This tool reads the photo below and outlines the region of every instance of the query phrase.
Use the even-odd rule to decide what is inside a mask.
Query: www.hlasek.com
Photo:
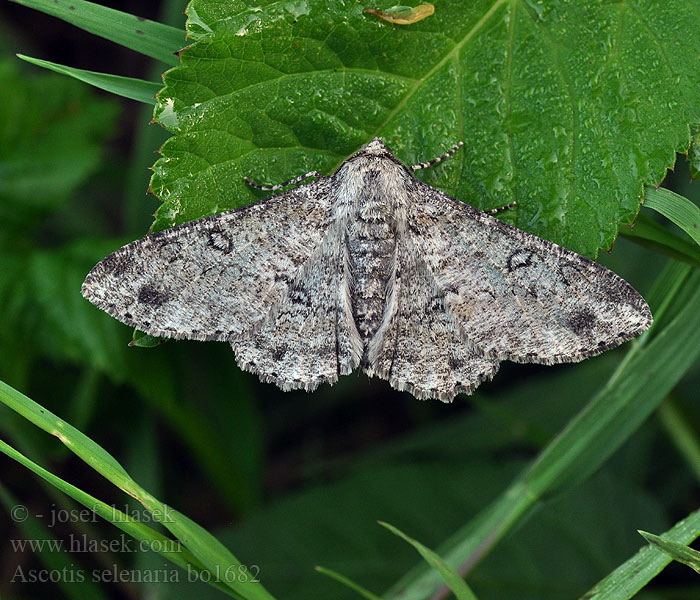
[[[109,569],[99,569],[87,570],[72,564],[61,569],[34,569],[18,566],[10,580],[13,583],[57,583],[61,582],[72,583],[81,583],[87,581],[106,583],[177,583],[181,581],[193,582],[200,581],[206,583],[257,583],[260,569],[257,565],[246,566],[242,565],[231,565],[225,569],[218,568],[213,571],[197,569],[188,564],[184,570],[175,568],[166,564],[160,569],[120,569],[115,563]]]
[[[121,553],[144,552],[149,551],[174,553],[183,551],[181,545],[178,540],[166,539],[136,540],[123,533],[117,538],[108,540],[104,539],[90,539],[87,534],[71,534],[65,539],[10,539],[11,547],[14,552],[59,552],[82,553]]]

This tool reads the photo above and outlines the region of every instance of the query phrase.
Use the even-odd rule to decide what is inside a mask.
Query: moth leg
[[[411,170],[415,171],[426,168],[430,167],[452,156],[458,149],[464,145],[463,141],[459,141],[454,147],[452,147],[449,151],[438,157],[428,161],[424,162],[411,166]]]
[[[295,185],[312,177],[321,177],[322,175],[317,171],[312,171],[298,176],[290,180],[277,184],[269,186],[256,183],[251,180],[246,176],[244,180],[247,184],[258,189],[268,191],[275,191],[290,185]]]

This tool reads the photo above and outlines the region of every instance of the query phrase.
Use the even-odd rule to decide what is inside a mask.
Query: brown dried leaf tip
[[[432,15],[435,11],[434,5],[430,4],[422,4],[414,8],[405,6],[395,6],[385,10],[370,8],[365,9],[365,13],[375,14],[384,20],[399,25],[407,25],[415,23]]]

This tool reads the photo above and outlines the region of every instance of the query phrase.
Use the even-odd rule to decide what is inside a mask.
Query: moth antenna
[[[490,215],[496,214],[507,210],[516,206],[517,202],[518,201],[514,201],[504,206],[494,208],[484,211],[485,212]]]
[[[311,171],[287,181],[277,184],[271,186],[259,184],[254,182],[246,176],[242,179],[249,185],[255,188],[266,191],[275,191],[291,185],[295,185],[313,177],[321,177],[322,175],[317,171]]]
[[[414,171],[430,167],[446,159],[451,157],[458,149],[464,145],[463,141],[460,141],[452,147],[449,151],[438,157],[428,161],[414,165],[410,168]]]

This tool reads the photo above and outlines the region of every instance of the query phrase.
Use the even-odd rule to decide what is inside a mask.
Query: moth
[[[144,237],[123,247],[99,262],[88,274],[81,290],[85,298],[122,322],[158,337],[228,341],[239,366],[284,389],[312,390],[358,368],[422,399],[435,398],[449,402],[459,392],[471,393],[482,381],[493,378],[502,360],[548,364],[578,361],[617,346],[649,328],[653,317],[644,299],[623,279],[597,263],[557,245],[513,227],[414,178],[414,172],[450,156],[460,144],[438,159],[409,167],[396,158],[380,138],[374,138],[327,177],[313,171],[269,190],[313,180],[242,208],[204,218]]]

